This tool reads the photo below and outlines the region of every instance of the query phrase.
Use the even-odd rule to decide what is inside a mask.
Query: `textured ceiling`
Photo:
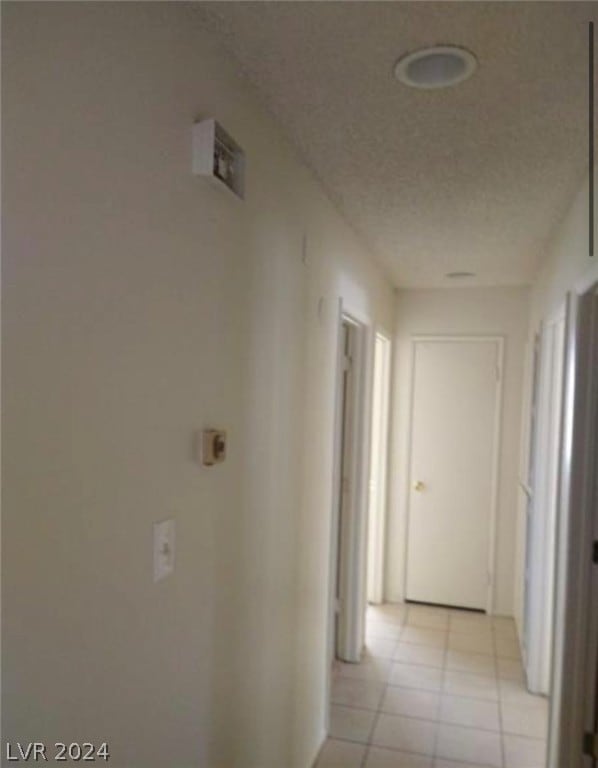
[[[449,271],[476,271],[475,285],[525,284],[531,282],[544,246],[582,179],[587,160],[587,21],[598,20],[598,3],[547,2],[232,2],[200,3],[205,23],[221,38],[332,199],[399,286],[437,286],[451,283],[443,276]],[[452,89],[416,92],[393,79],[393,66],[399,56],[418,47],[451,42],[474,51],[480,64],[473,79]]]

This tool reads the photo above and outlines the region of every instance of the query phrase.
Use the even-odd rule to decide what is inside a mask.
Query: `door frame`
[[[526,343],[526,354],[524,375],[523,400],[520,439],[520,455],[518,485],[519,495],[517,508],[518,544],[516,555],[514,614],[524,665],[526,660],[529,614],[527,607],[530,585],[529,581],[528,532],[531,528],[530,518],[533,495],[532,489],[536,452],[535,443],[537,435],[539,380],[540,370],[541,334],[535,329]]]
[[[369,476],[368,515],[367,601],[378,605],[384,601],[384,589],[388,487],[390,420],[392,349],[392,340],[382,329],[377,329],[374,338],[374,358],[371,415],[370,468]],[[374,469],[373,458],[375,448],[380,455],[380,459],[376,481],[377,490],[374,505],[372,505],[372,474]],[[381,390],[379,394],[379,413],[374,414],[374,407],[376,400],[376,389],[379,383]],[[382,357],[379,361],[381,368],[378,372],[378,364],[377,352],[379,340],[383,343]],[[375,429],[374,416],[378,416],[378,445],[374,446]],[[377,382],[377,373],[381,378]]]
[[[404,544],[404,571],[405,597],[407,593],[407,575],[409,532],[411,512],[410,505],[410,496],[413,479],[411,475],[412,468],[413,418],[415,387],[415,357],[417,343],[433,342],[460,343],[491,342],[496,344],[497,356],[497,377],[493,429],[491,492],[489,522],[488,557],[488,572],[486,596],[486,613],[492,615],[494,608],[494,593],[496,566],[496,555],[500,459],[500,451],[502,436],[502,422],[505,338],[503,335],[482,335],[466,334],[455,335],[449,334],[437,335],[418,334],[410,336],[410,349],[409,411],[407,433],[407,468],[405,493],[406,529]]]
[[[344,561],[341,571],[343,581],[341,589],[346,601],[341,602],[339,628],[343,650],[343,660],[357,663],[360,659],[363,646],[366,600],[367,518],[370,422],[368,367],[372,346],[370,325],[367,320],[345,307],[341,298],[338,303],[335,391],[334,448],[329,581],[328,660],[336,658],[335,626],[336,604],[336,576],[339,557]],[[337,545],[339,528],[342,443],[343,357],[343,325],[346,321],[354,328],[356,342],[352,367],[354,372],[352,397],[353,425],[351,445],[350,486],[351,490],[346,535],[342,537],[342,552]]]
[[[555,637],[553,653],[553,694],[551,698],[548,761],[549,768],[558,768],[563,765],[587,766],[590,761],[582,755],[583,734],[586,729],[590,696],[586,666],[588,658],[592,618],[595,632],[598,616],[588,616],[593,577],[592,544],[598,525],[598,501],[596,497],[595,463],[598,459],[598,440],[595,423],[598,395],[598,373],[595,330],[590,327],[590,302],[595,301],[598,288],[598,265],[594,264],[567,297],[565,404],[561,457],[562,467],[560,502],[561,527],[557,559],[555,622]]]

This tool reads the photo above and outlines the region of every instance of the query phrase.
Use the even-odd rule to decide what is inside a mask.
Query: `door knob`
[[[417,481],[414,485],[414,490],[417,492],[421,492],[426,489],[425,488],[425,484],[421,481]]]

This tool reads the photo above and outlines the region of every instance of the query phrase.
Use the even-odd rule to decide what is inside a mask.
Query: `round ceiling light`
[[[394,73],[398,80],[411,87],[423,89],[434,89],[452,86],[462,82],[472,76],[477,67],[477,59],[469,50],[455,46],[436,46],[418,50],[401,57],[395,66]]]

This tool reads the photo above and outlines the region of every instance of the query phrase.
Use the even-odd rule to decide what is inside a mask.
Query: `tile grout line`
[[[378,701],[378,706],[374,716],[362,760],[360,764],[360,768],[366,768],[367,762],[369,757],[370,749],[373,745],[373,737],[382,709],[383,704],[390,682],[394,657],[404,630],[408,608],[404,608],[400,631],[397,639],[395,643],[395,647],[393,652],[393,656],[390,660],[389,670]],[[366,619],[366,630],[367,628],[367,617]]]
[[[353,709],[375,714],[379,712],[387,715],[404,719],[431,723],[439,725],[443,724],[460,728],[464,730],[479,731],[489,734],[500,735],[501,730],[499,729],[442,720],[439,716],[435,717],[426,717],[387,711],[380,708],[375,709],[371,707],[366,707],[335,702],[331,702],[334,706],[346,709]],[[479,698],[449,694],[445,694],[451,698],[457,698],[491,704],[499,704],[498,700]],[[406,688],[405,690],[432,694],[443,695],[443,691],[434,691],[429,689],[413,688]],[[508,735],[513,735],[537,741],[541,741],[540,737],[526,736],[518,733],[504,732]],[[397,686],[388,685],[384,688],[392,688]],[[344,737],[340,740],[354,741]],[[380,682],[385,685],[382,681],[370,681],[373,682]]]
[[[449,619],[447,617],[447,624],[444,629],[445,635],[443,646],[443,663],[441,669],[441,677],[440,690],[438,693],[438,700],[436,712],[436,721],[432,721],[435,727],[434,732],[434,738],[432,748],[432,753],[430,756],[430,768],[434,768],[437,743],[440,724],[442,689],[444,674],[444,670],[446,663],[446,659],[448,643],[448,623]],[[407,613],[406,622],[408,619],[408,615]]]
[[[498,715],[499,723],[500,743],[502,766],[505,768],[506,764],[506,753],[504,739],[504,729],[502,711],[502,700],[500,682],[500,673],[498,659],[498,651],[497,647],[494,623],[492,618],[492,639],[494,654],[494,659],[498,696]]]
[[[435,733],[432,761],[432,768],[436,765],[438,754],[439,741],[441,725],[442,707],[445,688],[445,684],[447,672],[449,645],[449,640],[452,622],[452,618],[449,611],[447,618],[446,629],[446,633],[444,645],[443,664],[437,714],[438,722]]]
[[[401,662],[407,666],[424,669],[440,669],[440,686],[436,708],[436,715],[432,717],[419,717],[398,712],[396,715],[405,719],[429,721],[435,725],[434,736],[430,753],[414,753],[431,761],[430,768],[434,768],[439,759],[440,731],[443,724],[442,719],[443,700],[447,692],[446,688],[449,672],[448,661],[451,633],[470,634],[469,629],[460,624],[454,626],[456,616],[449,611],[446,615],[443,629],[423,623],[412,625],[424,629],[442,631],[444,635],[442,646],[442,663],[440,667],[428,664],[416,663],[396,657],[402,643],[424,647],[436,647],[421,643],[412,643],[404,639],[411,620],[417,620],[417,615],[411,616],[411,607],[403,606],[403,611],[395,625],[398,631],[392,640],[393,650],[389,657],[385,654],[373,658],[388,661],[387,674],[378,680],[380,687],[375,708],[339,703],[337,705],[350,709],[360,709],[368,711],[373,715],[366,742],[344,738],[340,740],[360,744],[365,748],[359,764],[361,768],[365,768],[372,757],[371,749],[377,746],[373,739],[381,716],[387,713],[384,703],[390,690],[395,689],[418,690],[425,691],[426,689],[404,685],[393,685],[392,674],[395,665]],[[493,678],[497,689],[497,703],[498,730],[461,724],[460,727],[494,734],[499,737],[500,761],[500,768],[507,768],[503,710],[500,685],[499,629],[495,626],[492,617],[488,617],[492,652],[483,652],[478,649],[466,649],[458,652],[471,655],[486,656],[493,661],[485,671],[479,670],[463,670],[463,673],[481,677]],[[492,701],[486,697],[468,696],[456,693],[456,698],[475,699]],[[343,679],[350,680],[362,680],[351,675]],[[397,745],[387,749],[401,751]],[[541,740],[526,736],[525,738],[537,741]],[[392,716],[392,710],[387,715]]]

